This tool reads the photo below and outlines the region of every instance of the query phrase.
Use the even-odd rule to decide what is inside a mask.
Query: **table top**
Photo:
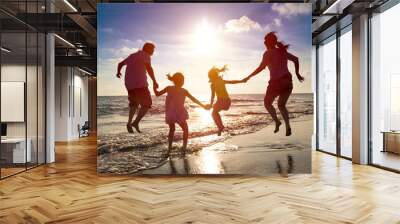
[[[397,131],[392,130],[394,131],[390,130],[392,131],[381,131],[381,133],[387,134],[385,133],[390,134],[400,134],[400,131],[395,130]]]
[[[2,138],[1,141],[1,143],[18,143],[25,142],[25,138]],[[28,141],[30,141],[29,137],[27,140]]]

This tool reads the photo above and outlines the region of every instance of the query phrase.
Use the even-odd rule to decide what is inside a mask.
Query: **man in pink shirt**
[[[127,125],[127,129],[129,133],[133,133],[132,126],[140,133],[139,127],[139,123],[144,116],[152,105],[152,101],[149,89],[148,88],[147,76],[146,73],[149,75],[153,82],[153,87],[158,89],[158,84],[155,78],[150,57],[154,54],[155,44],[146,42],[142,49],[128,56],[128,57],[118,64],[117,73],[117,77],[121,79],[121,70],[123,66],[126,66],[125,77],[125,85],[128,92],[129,108],[130,106],[129,116]],[[140,104],[140,108],[136,117],[134,121],[132,122],[133,117]]]

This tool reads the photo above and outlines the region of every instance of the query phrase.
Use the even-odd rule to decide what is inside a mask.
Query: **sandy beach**
[[[226,129],[222,136],[216,136],[217,130],[209,112],[189,103],[187,107],[189,113],[189,140],[186,155],[182,155],[181,147],[182,143],[182,131],[178,128],[175,134],[172,152],[167,160],[168,149],[167,142],[168,127],[165,123],[164,107],[165,99],[155,98],[149,115],[145,117],[141,124],[142,133],[127,133],[125,126],[127,110],[125,97],[105,97],[99,98],[98,114],[98,172],[106,174],[140,175],[145,174],[250,174],[261,175],[279,172],[279,165],[284,172],[291,160],[295,165],[288,171],[298,173],[307,173],[311,168],[306,166],[310,161],[308,157],[312,132],[313,96],[309,94],[293,94],[288,103],[292,124],[293,135],[289,137],[284,136],[285,132],[283,124],[280,133],[273,134],[273,122],[270,116],[265,110],[262,94],[232,95],[233,107],[228,111],[224,111],[222,115]]]
[[[273,133],[274,126],[270,125],[256,132],[243,135],[234,136],[224,141],[204,148],[196,153],[188,155],[185,157],[173,156],[169,159],[161,166],[157,168],[140,171],[136,174],[172,174],[176,175],[199,174],[243,174],[260,175],[282,173],[311,173],[311,138],[313,127],[313,118],[309,114],[292,120],[292,126],[293,134],[289,137],[284,136],[284,128],[277,134]],[[291,163],[292,167],[288,164]]]

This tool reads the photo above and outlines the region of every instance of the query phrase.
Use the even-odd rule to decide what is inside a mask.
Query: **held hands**
[[[156,95],[158,92],[157,88],[158,90],[158,85],[155,81],[153,84],[153,90]]]
[[[249,76],[241,80],[244,84],[245,83],[251,78]]]
[[[206,104],[206,106],[205,104],[203,108],[207,110],[210,110],[211,109],[211,105],[210,104]]]

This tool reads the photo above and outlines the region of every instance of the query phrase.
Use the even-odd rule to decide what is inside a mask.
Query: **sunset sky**
[[[229,71],[224,75],[224,79],[242,79],[253,71],[259,64],[265,49],[263,42],[264,34],[275,30],[280,41],[290,44],[289,52],[298,56],[300,60],[300,71],[307,81],[300,83],[294,78],[294,93],[311,92],[311,4],[305,4],[289,3],[285,4],[249,3],[214,4],[184,3],[169,4],[165,3],[155,4],[143,3],[145,4],[98,4],[98,96],[127,95],[123,81],[115,77],[117,66],[119,62],[142,47],[145,41],[153,41],[156,45],[156,51],[152,58],[152,65],[161,88],[171,84],[164,75],[179,71],[185,74],[185,83],[184,87],[194,94],[208,94],[210,90],[207,75],[208,70],[214,65],[219,66],[228,65]],[[268,68],[247,83],[227,86],[229,93],[234,94],[259,93],[264,95],[269,78],[269,73]],[[289,68],[294,72],[294,65],[289,61]],[[150,78],[148,83],[152,85]]]

